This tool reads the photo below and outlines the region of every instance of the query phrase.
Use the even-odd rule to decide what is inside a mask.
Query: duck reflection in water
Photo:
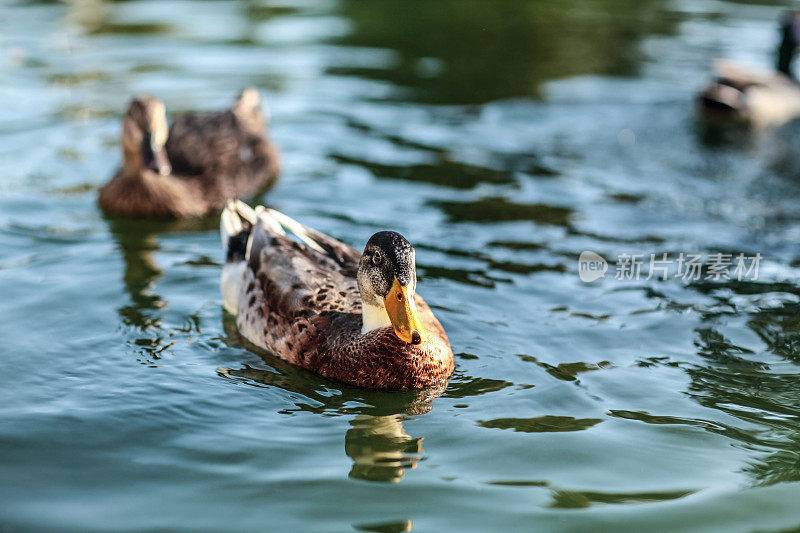
[[[153,253],[159,249],[157,234],[165,231],[164,224],[142,221],[133,221],[116,218],[108,218],[109,229],[116,242],[124,263],[123,283],[131,302],[117,309],[121,320],[125,325],[141,329],[158,325],[159,319],[153,312],[164,308],[165,304],[161,296],[150,290],[163,273],[154,260]]]
[[[421,445],[422,438],[413,438],[406,433],[402,424],[404,418],[400,415],[374,416],[370,415],[357,415],[349,422],[353,427],[345,434],[345,453],[354,461],[349,476],[355,478],[373,481],[398,482],[404,478],[406,469],[415,468],[422,457],[423,451]]]
[[[274,371],[258,369],[246,365],[239,369],[219,368],[218,373],[225,378],[253,382],[278,388],[302,396],[296,402],[298,410],[325,414],[354,415],[349,422],[351,427],[345,433],[345,454],[354,461],[348,477],[370,481],[385,482],[399,482],[403,480],[408,469],[415,468],[423,458],[422,437],[413,437],[406,432],[403,423],[411,417],[429,412],[432,408],[432,402],[445,391],[446,383],[434,389],[387,392],[359,388],[327,380],[286,362],[253,346],[239,335],[234,318],[227,314],[223,314],[223,324],[226,335],[225,341],[229,346],[247,349],[259,355]],[[336,388],[339,394],[330,394],[330,388]]]
[[[207,231],[216,227],[216,218],[168,221],[136,220],[106,216],[109,228],[124,262],[123,285],[131,301],[117,308],[121,323],[137,332],[137,336],[133,341],[143,356],[143,362],[148,363],[160,358],[160,354],[173,344],[161,332],[162,313],[168,304],[154,288],[163,273],[154,258],[154,253],[160,250],[159,236],[170,232],[192,232]],[[147,331],[148,335],[138,335]],[[192,315],[190,322],[195,319]]]

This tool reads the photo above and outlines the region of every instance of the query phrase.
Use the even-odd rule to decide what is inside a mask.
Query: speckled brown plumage
[[[145,166],[136,148],[124,145],[147,142],[150,131],[136,132],[135,127],[123,128],[124,161],[122,167],[108,184],[100,190],[99,205],[106,212],[138,217],[173,218],[200,216],[221,210],[228,199],[235,198],[248,198],[273,186],[279,173],[279,153],[265,135],[266,125],[261,110],[258,96],[254,89],[247,89],[239,97],[231,109],[219,112],[193,113],[176,116],[169,131],[164,148],[164,156],[172,167],[161,173]],[[134,113],[131,123],[139,125],[141,130],[146,130],[152,125],[146,119],[135,116],[134,104],[138,101],[149,103],[157,99],[141,98],[132,102],[125,119]]]
[[[361,254],[342,243],[306,227],[308,234],[324,249],[325,254],[274,232],[259,220],[250,232],[248,255],[238,281],[237,326],[242,335],[255,345],[267,350],[285,360],[323,376],[362,387],[391,390],[424,388],[440,384],[450,376],[454,367],[453,355],[443,328],[420,296],[415,294],[417,310],[427,333],[427,339],[417,346],[400,340],[389,326],[362,334],[362,304],[356,277]]]

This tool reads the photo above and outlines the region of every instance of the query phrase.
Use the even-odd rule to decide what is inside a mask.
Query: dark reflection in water
[[[531,433],[561,432],[580,431],[587,429],[602,422],[602,419],[577,419],[573,417],[545,415],[545,416],[526,418],[504,418],[482,421],[478,421],[480,426],[487,428],[507,429],[511,429],[516,432]]]
[[[777,450],[755,459],[743,470],[752,476],[756,484],[770,484],[779,481],[800,481],[800,457],[798,451],[800,444],[800,425],[797,421],[800,416],[800,376],[794,373],[784,374],[775,371],[774,367],[743,355],[748,352],[736,346],[717,332],[707,330],[700,332],[701,351],[708,357],[711,366],[686,368],[686,372],[691,378],[690,394],[701,404],[727,413],[747,423],[744,429],[725,425],[706,425],[704,429],[724,434],[757,450]]]
[[[660,502],[678,499],[693,493],[693,490],[687,490],[664,492],[640,493],[608,493],[584,491],[556,490],[553,493],[553,500],[550,507],[557,508],[574,509],[587,508],[594,504],[616,504]]]
[[[159,228],[151,222],[134,222],[118,219],[109,219],[109,229],[116,241],[124,262],[123,284],[130,297],[131,303],[117,309],[124,324],[141,329],[145,329],[159,325],[159,314],[155,312],[164,308],[164,303],[160,295],[151,291],[152,286],[162,274],[162,270],[156,265],[152,254],[159,249],[156,232]]]
[[[454,159],[454,155],[443,149],[425,145],[382,132],[375,128],[349,120],[348,124],[351,128],[366,132],[372,137],[381,138],[397,146],[412,148],[423,155],[426,162],[420,163],[391,164],[375,162],[365,158],[342,154],[331,154],[331,159],[343,165],[352,165],[364,168],[377,178],[398,179],[426,183],[457,189],[472,189],[482,184],[497,185],[516,185],[518,173],[539,178],[551,178],[560,175],[558,171],[542,163],[541,158],[532,153],[493,154],[484,154],[482,164],[464,162]]]
[[[401,533],[411,531],[413,527],[413,522],[410,520],[402,520],[396,521],[378,523],[360,524],[356,524],[352,527],[359,531],[365,531],[379,533]]]
[[[507,278],[492,276],[482,270],[476,269],[469,269],[437,266],[422,263],[418,263],[417,266],[422,275],[427,278],[440,278],[447,279],[461,283],[475,285],[489,288],[494,287],[496,283],[512,283],[511,279]]]
[[[506,0],[495,2],[452,0],[419,3],[400,0],[381,0],[370,2],[350,0],[343,3],[342,12],[352,23],[352,33],[337,40],[340,44],[388,49],[397,53],[394,61],[382,69],[343,67],[328,68],[330,73],[354,75],[388,81],[397,86],[414,88],[414,97],[420,101],[453,104],[471,104],[512,97],[539,95],[539,85],[546,80],[585,74],[632,75],[638,68],[637,41],[649,34],[672,32],[674,21],[661,15],[659,2],[632,0],[617,0],[599,3],[592,0],[573,1],[567,9],[559,0],[533,2]]]
[[[502,197],[487,197],[479,200],[458,202],[454,201],[437,201],[432,203],[446,214],[452,222],[496,222],[519,221],[531,221],[543,224],[566,226],[573,211],[569,208],[543,204],[526,204],[516,203]]]
[[[742,469],[758,485],[769,485],[781,482],[800,481],[800,378],[795,369],[800,360],[800,305],[795,301],[800,291],[794,283],[731,281],[717,283],[695,283],[693,288],[712,297],[716,303],[702,312],[707,325],[696,330],[697,353],[705,361],[703,365],[678,364],[692,380],[688,392],[700,405],[726,413],[743,422],[743,426],[706,420],[650,414],[646,412],[611,410],[609,416],[642,421],[649,424],[687,425],[725,436],[757,452],[755,457]],[[755,333],[765,346],[762,351],[737,344],[723,332],[727,321],[740,324],[740,316],[744,321],[741,326]]]
[[[751,409],[750,413],[740,413],[740,417],[767,425],[768,429],[762,438],[776,451],[754,461],[744,469],[749,474],[760,484],[768,485],[780,482],[800,480],[800,399],[800,375],[792,371],[781,370],[780,365],[755,365],[751,377],[752,383],[745,394],[751,397],[743,405]],[[768,351],[782,360],[796,364],[800,363],[800,307],[797,302],[785,302],[780,305],[762,308],[752,314],[747,324],[763,341]],[[789,293],[798,294],[798,289],[793,286]],[[733,385],[726,379],[728,387]]]
[[[511,481],[494,481],[487,484],[496,486],[526,488],[530,487],[541,488],[546,488],[550,490],[551,498],[550,507],[565,509],[584,509],[599,504],[623,504],[657,502],[674,500],[693,494],[696,490],[682,490],[658,492],[641,492],[625,493],[582,491],[553,487],[546,481],[509,480]]]
[[[508,381],[477,377],[475,378],[467,378],[459,375],[457,370],[446,391],[446,397],[451,398],[465,398],[478,396],[503,390],[514,385],[514,383]],[[478,358],[475,356],[464,357],[470,354],[457,354],[457,359]]]
[[[124,263],[123,284],[131,302],[117,309],[121,323],[133,329],[131,342],[142,357],[142,362],[151,363],[159,359],[166,350],[173,346],[172,332],[161,327],[162,314],[168,303],[153,288],[163,273],[153,256],[160,249],[159,235],[169,232],[191,232],[208,231],[216,228],[216,217],[201,219],[178,221],[161,221],[126,219],[108,216],[107,221],[110,232],[116,242]],[[187,324],[182,328],[172,328],[180,332],[199,331],[199,318],[192,314],[187,317]]]
[[[595,364],[583,362],[561,363],[554,365],[541,361],[532,356],[522,354],[518,356],[523,361],[533,363],[541,367],[551,375],[557,379],[565,381],[577,381],[579,374],[596,370],[612,368],[614,366],[608,361],[601,361]]]
[[[513,174],[459,162],[445,160],[427,164],[416,164],[396,165],[382,164],[340,155],[336,155],[331,158],[343,165],[356,165],[366,168],[375,176],[381,178],[389,178],[430,183],[460,189],[473,188],[481,183],[506,184],[515,182]]]

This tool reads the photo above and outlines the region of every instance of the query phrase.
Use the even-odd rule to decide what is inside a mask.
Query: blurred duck
[[[367,388],[393,390],[426,388],[445,382],[454,369],[453,354],[443,328],[422,298],[416,292],[415,251],[409,242],[397,232],[380,231],[368,240],[363,254],[276,211],[259,206],[254,210],[239,201],[228,204],[221,216],[221,234],[227,257],[222,273],[221,286],[225,308],[236,317],[237,329],[249,342],[289,362],[328,378]],[[292,232],[301,242],[286,237],[286,230]]]
[[[231,109],[219,112],[191,113],[177,117],[169,130],[163,103],[154,97],[139,97],[132,100],[124,117],[122,133],[123,164],[112,180],[100,190],[99,206],[106,212],[134,217],[171,218],[200,216],[221,210],[228,199],[250,197],[271,187],[276,180],[279,169],[278,151],[264,135],[266,124],[261,111],[259,94],[249,87],[241,93]]]
[[[725,118],[750,123],[759,128],[777,126],[800,116],[800,85],[792,73],[791,64],[792,58],[800,40],[800,14],[793,12],[785,14],[781,28],[781,42],[777,51],[777,72],[755,72],[727,61],[718,60],[714,66],[714,80],[698,97],[698,106],[701,113],[710,118]]]

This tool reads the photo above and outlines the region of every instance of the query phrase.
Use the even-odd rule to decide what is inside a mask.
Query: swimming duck
[[[796,13],[786,13],[781,26],[781,42],[777,51],[777,72],[755,72],[727,61],[717,61],[714,66],[714,81],[700,93],[697,99],[698,107],[701,113],[710,118],[726,118],[753,124],[757,128],[777,126],[800,116],[800,83],[794,78],[791,68],[791,61],[800,39],[800,16]]]
[[[249,342],[289,362],[328,378],[367,388],[392,390],[425,388],[441,384],[450,376],[454,367],[453,353],[444,330],[426,303],[416,292],[415,250],[404,237],[393,231],[379,231],[369,239],[362,253],[279,212],[259,206],[254,209],[239,201],[228,203],[221,216],[221,233],[227,259],[222,272],[221,287],[225,309],[235,316],[238,330]],[[294,234],[301,242],[287,237],[286,230]]]
[[[277,150],[264,135],[265,123],[257,91],[249,87],[240,94],[231,109],[219,112],[191,113],[176,117],[168,130],[164,104],[155,97],[139,97],[132,100],[123,118],[122,140],[123,164],[112,180],[100,190],[99,205],[106,212],[136,217],[173,218],[200,216],[223,209],[228,199],[252,196],[271,187],[275,182],[279,169]]]

